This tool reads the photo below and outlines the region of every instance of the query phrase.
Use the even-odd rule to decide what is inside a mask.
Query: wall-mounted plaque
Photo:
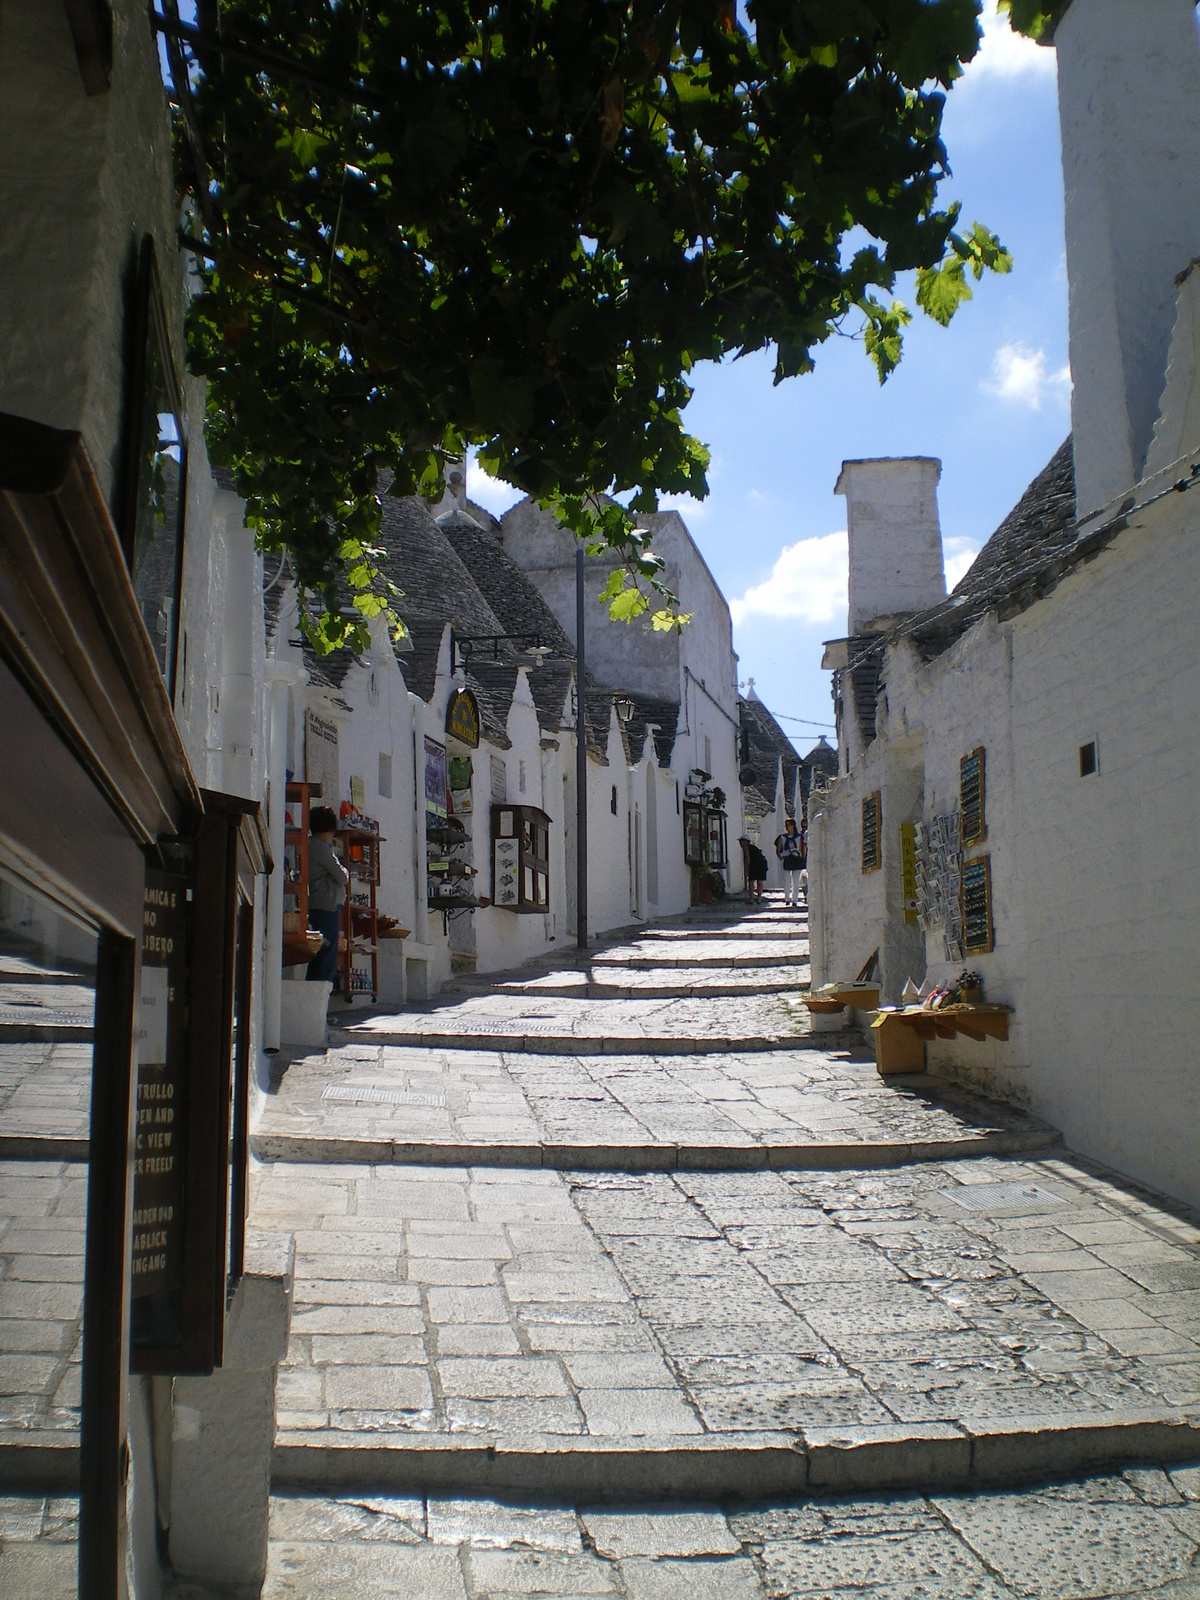
[[[865,874],[879,869],[881,865],[881,795],[879,790],[863,798],[862,809],[861,870]]]
[[[186,1136],[186,983],[187,879],[182,875],[147,869],[144,894],[141,984],[137,1042],[138,1062],[134,1167],[132,1276],[135,1342],[162,1343],[178,1338],[181,1309],[178,1292],[183,1272],[184,1218],[184,1155]]]
[[[985,797],[985,750],[981,745],[960,760],[960,799],[961,839],[964,849],[986,839]]]
[[[963,948],[966,955],[990,953],[994,947],[990,878],[990,856],[986,855],[963,863],[961,870]]]

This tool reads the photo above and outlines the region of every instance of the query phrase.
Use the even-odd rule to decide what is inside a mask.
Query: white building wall
[[[1055,31],[1063,159],[1067,261],[1070,296],[1070,356],[1073,381],[1072,419],[1078,512],[1082,517],[1113,500],[1140,478],[1158,408],[1175,306],[1175,279],[1200,252],[1200,48],[1193,0],[1073,0]]]
[[[1063,1129],[1070,1144],[1192,1203],[1200,1202],[1200,1084],[1194,1022],[1200,1002],[1200,657],[1196,622],[1200,611],[1200,508],[1191,494],[1170,496],[1144,515],[1104,554],[1014,623],[1014,728],[1021,884],[1028,926],[1027,1027],[1031,1054],[1030,1087],[1033,1107]],[[1079,777],[1078,746],[1096,739],[1099,774]]]
[[[0,13],[0,271],[0,409],[59,428],[79,430],[106,499],[112,504],[124,411],[126,296],[143,234],[154,236],[168,320],[176,337],[176,364],[183,373],[182,316],[183,280],[175,233],[176,214],[169,123],[147,11],[141,0],[113,0],[113,85],[107,94],[84,96],[64,6],[41,0],[5,0]]]

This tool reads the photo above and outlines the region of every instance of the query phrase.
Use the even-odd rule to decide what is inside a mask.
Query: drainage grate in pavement
[[[548,1034],[554,1031],[555,1024],[527,1022],[519,1018],[510,1021],[498,1022],[481,1022],[471,1021],[464,1024],[463,1032],[469,1034],[480,1033],[518,1036],[537,1033]]]
[[[322,1099],[335,1101],[380,1103],[398,1105],[444,1107],[446,1103],[446,1096],[440,1093],[399,1090],[366,1086],[340,1085],[327,1084],[324,1088]]]
[[[1066,1203],[1061,1197],[1035,1184],[1001,1183],[977,1185],[958,1185],[941,1189],[940,1193],[964,1208],[985,1213],[1000,1211],[1035,1211],[1060,1206]]]

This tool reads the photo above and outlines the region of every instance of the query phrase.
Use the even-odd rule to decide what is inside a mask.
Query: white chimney
[[[1175,311],[1175,278],[1200,252],[1200,48],[1193,0],[1073,0],[1055,31],[1064,178],[1074,456],[1077,512],[1082,517],[1118,497],[1140,478],[1158,411]]]
[[[925,610],[946,598],[943,556],[937,501],[941,462],[928,456],[844,461],[834,491],[846,497],[849,550],[849,635],[856,635],[895,616]]]

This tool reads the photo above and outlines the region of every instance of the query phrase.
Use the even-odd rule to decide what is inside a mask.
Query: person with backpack
[[[761,849],[747,837],[743,836],[739,840],[742,849],[748,898],[751,902],[762,901],[764,883],[768,868],[767,860]]]
[[[794,817],[790,816],[785,819],[784,830],[774,841],[775,852],[784,872],[785,906],[799,908],[801,892],[807,893],[807,885],[805,839],[798,827]]]

